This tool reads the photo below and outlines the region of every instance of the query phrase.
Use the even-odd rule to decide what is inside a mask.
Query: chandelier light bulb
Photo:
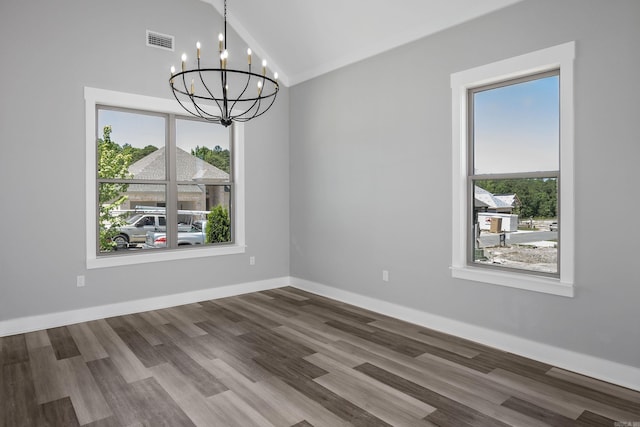
[[[251,65],[251,56],[252,52],[250,48],[248,48],[247,51],[248,60],[248,64]]]
[[[182,71],[184,72],[186,68],[185,65],[186,59],[187,61],[187,57],[186,53],[183,53],[181,58],[182,60]]]
[[[200,59],[200,53],[201,45],[199,41],[196,43],[197,53],[197,58]]]
[[[267,62],[268,61],[264,60],[262,62],[262,74],[264,75],[266,74],[266,70]]]
[[[274,72],[274,80],[278,81],[276,80],[278,80],[278,73],[276,72]]]
[[[218,37],[219,43],[219,51],[221,52],[223,51],[224,43],[224,36],[221,32]]]

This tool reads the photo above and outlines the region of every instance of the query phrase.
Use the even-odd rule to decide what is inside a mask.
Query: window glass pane
[[[177,178],[178,182],[195,182],[206,185],[224,183],[229,182],[231,159],[229,143],[229,129],[217,124],[193,120],[176,119],[176,156]]]
[[[473,166],[475,175],[487,174],[545,171],[554,171],[559,169],[559,76],[555,75],[528,81],[475,92],[473,96]]]
[[[125,111],[119,111],[100,108],[98,112],[98,151],[99,155],[98,178],[130,178],[140,180],[166,180],[165,144],[166,122],[165,117]],[[125,165],[127,176],[113,176],[115,167],[117,172],[121,169],[121,165]]]
[[[98,186],[99,210],[98,224],[99,240],[99,252],[103,253],[115,251],[136,250],[142,248],[147,236],[147,232],[166,232],[166,214],[165,210],[166,192],[166,186],[159,184],[129,184],[107,183],[102,182]]]
[[[228,243],[232,241],[231,203],[232,197],[231,184],[221,185],[183,184],[178,186],[178,216],[179,220],[177,241],[179,246],[207,244]]]
[[[558,198],[557,179],[551,177],[538,179],[532,178],[496,180],[474,180],[474,207],[473,216],[474,232],[472,237],[473,259],[474,263],[505,267],[554,274],[558,272],[558,218],[557,214]]]

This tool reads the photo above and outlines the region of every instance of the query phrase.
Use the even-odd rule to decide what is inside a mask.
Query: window
[[[237,253],[244,253],[244,207],[242,125],[228,127],[183,116],[179,106],[169,100],[152,98],[85,87],[87,125],[87,267],[90,268]]]
[[[453,230],[452,273],[453,277],[567,296],[573,296],[573,88],[573,62],[575,46],[573,42],[457,73],[451,75],[453,115]]]

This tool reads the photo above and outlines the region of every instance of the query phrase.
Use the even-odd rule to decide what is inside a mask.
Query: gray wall
[[[246,254],[91,270],[85,271],[85,149],[84,86],[169,98],[168,77],[170,64],[178,66],[181,53],[185,50],[193,56],[198,38],[204,45],[217,45],[217,34],[222,28],[222,19],[209,4],[196,0],[171,1],[167,0],[64,0],[25,2],[18,0],[3,0],[0,4],[0,88],[0,182],[2,186],[0,216],[0,320],[80,308],[286,276],[289,272],[289,94],[285,88],[266,119],[246,124]],[[175,35],[176,51],[170,52],[145,46],[145,29]],[[237,35],[230,33],[231,46],[243,59],[246,48]],[[76,288],[76,277],[86,273],[86,288]],[[256,266],[249,266],[249,255],[256,256]]]
[[[291,275],[297,277],[559,347],[640,367],[638,244],[637,162],[640,157],[638,108],[640,57],[640,3],[636,0],[526,0],[519,4],[291,88]],[[449,80],[451,73],[573,40],[577,41],[575,81],[576,121],[576,297],[567,298],[453,279],[449,271],[451,248],[451,94]],[[381,282],[381,270],[390,270],[390,283]]]

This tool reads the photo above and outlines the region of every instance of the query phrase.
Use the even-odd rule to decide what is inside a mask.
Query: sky
[[[559,170],[559,76],[552,76],[480,92],[474,94],[474,166],[476,174],[543,171]]]
[[[105,125],[112,125],[111,139],[122,146],[127,143],[134,147],[142,148],[148,145],[153,145],[159,148],[165,145],[165,118],[161,116],[141,114],[136,113],[101,109],[98,115],[98,136],[102,138],[102,130]],[[196,146],[205,146],[212,149],[217,145],[225,149],[229,149],[228,129],[220,125],[185,119],[178,119],[176,125],[177,146],[188,152]]]

